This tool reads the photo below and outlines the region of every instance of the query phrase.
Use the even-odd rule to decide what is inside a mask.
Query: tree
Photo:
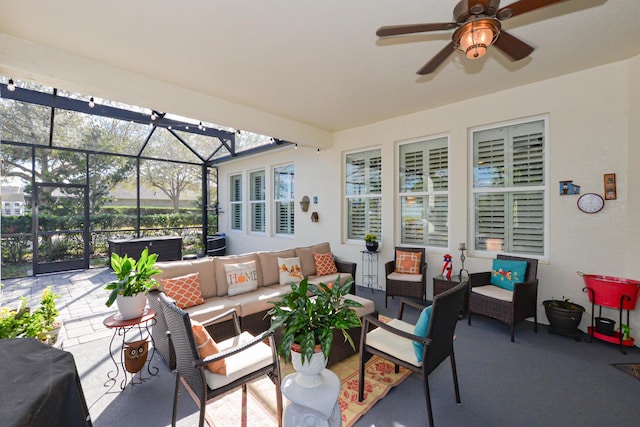
[[[195,191],[201,187],[201,176],[202,168],[198,166],[165,162],[166,161],[144,160],[141,164],[141,176],[150,186],[159,190],[171,200],[174,213],[179,213],[181,195],[186,189]],[[164,129],[156,129],[143,153],[147,157],[172,160],[190,160],[194,161],[198,158],[188,149],[172,134]]]

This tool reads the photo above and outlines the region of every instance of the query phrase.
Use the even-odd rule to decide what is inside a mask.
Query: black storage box
[[[596,331],[599,333],[610,336],[614,335],[615,322],[614,320],[602,317],[595,317],[596,327]]]

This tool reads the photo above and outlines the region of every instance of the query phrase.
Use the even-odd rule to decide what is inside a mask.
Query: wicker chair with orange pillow
[[[426,301],[426,272],[427,266],[424,248],[402,247],[396,247],[394,260],[385,263],[386,288],[385,297],[385,307],[387,307],[387,301],[388,297],[401,296],[411,298],[418,299],[422,302]]]

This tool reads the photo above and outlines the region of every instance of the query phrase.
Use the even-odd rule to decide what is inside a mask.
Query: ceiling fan
[[[379,37],[385,37],[434,31],[451,30],[456,29],[450,42],[416,73],[422,75],[430,74],[455,51],[463,53],[470,59],[480,58],[485,54],[488,47],[494,45],[513,61],[518,61],[530,55],[534,48],[523,41],[513,36],[501,29],[501,22],[515,16],[523,14],[564,0],[519,0],[507,6],[500,8],[500,0],[460,0],[452,11],[455,22],[443,23],[431,23],[385,26],[378,29],[376,33]]]

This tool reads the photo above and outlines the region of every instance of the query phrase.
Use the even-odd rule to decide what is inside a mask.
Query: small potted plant
[[[271,330],[281,334],[277,352],[288,362],[291,358],[295,368],[299,373],[307,364],[311,368],[320,368],[308,374],[302,372],[306,379],[300,381],[309,386],[318,381],[322,381],[320,374],[326,365],[332,345],[334,330],[339,330],[355,351],[354,343],[348,332],[350,328],[360,326],[361,322],[354,308],[363,305],[346,297],[352,285],[352,279],[341,285],[338,276],[335,285],[321,283],[317,285],[308,283],[307,278],[303,279],[299,284],[291,283],[292,291],[277,301],[272,302],[274,306],[268,313],[272,318]]]
[[[550,333],[554,332],[575,337],[577,339],[580,334],[578,328],[585,308],[577,303],[570,302],[568,298],[563,297],[562,299],[554,299],[542,301],[545,308],[545,313],[550,324],[549,331]]]
[[[365,235],[365,243],[366,249],[370,252],[376,252],[378,248],[377,236],[378,235],[369,233]]]
[[[149,254],[148,248],[145,248],[137,261],[126,254],[122,257],[114,252],[111,257],[111,264],[113,269],[117,276],[117,280],[110,282],[104,289],[110,292],[106,305],[109,307],[116,301],[120,312],[121,320],[126,320],[136,318],[142,316],[146,302],[146,294],[158,283],[150,277],[161,272],[155,265],[157,258],[157,254]]]

